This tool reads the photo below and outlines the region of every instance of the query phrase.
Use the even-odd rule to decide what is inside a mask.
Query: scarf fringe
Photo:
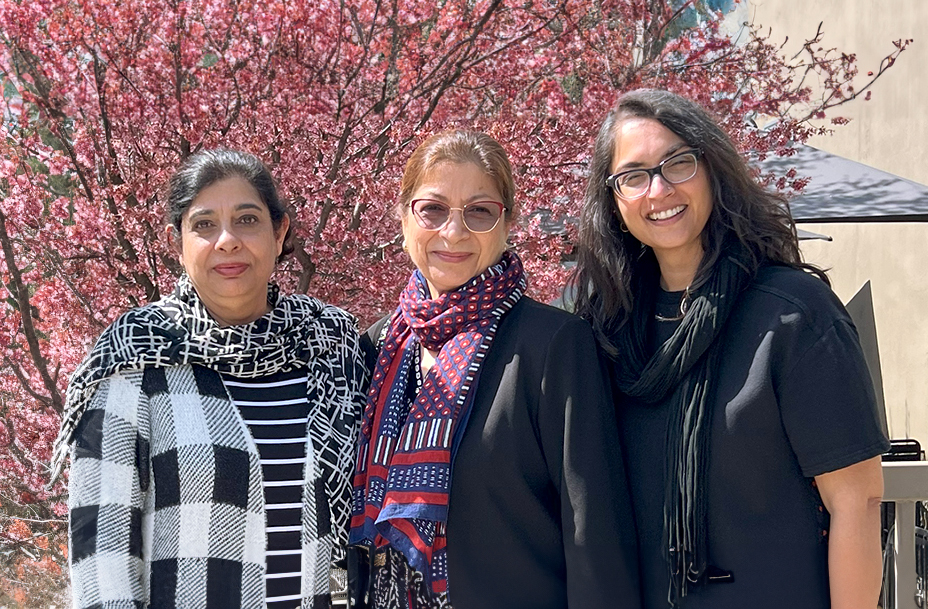
[[[650,357],[645,356],[646,335],[659,278],[659,270],[642,264],[636,284],[636,293],[641,295],[629,319],[615,334],[612,341],[618,350],[619,358],[614,364],[616,383],[621,392],[649,404],[658,404],[669,398],[673,400],[672,412],[677,416],[676,423],[669,426],[666,440],[669,452],[665,477],[664,522],[664,552],[670,575],[669,603],[676,608],[692,586],[703,583],[708,561],[706,486],[712,418],[713,377],[721,355],[718,338],[740,296],[753,279],[746,266],[730,256],[720,259],[712,269],[708,278],[694,293],[692,303],[674,334]]]

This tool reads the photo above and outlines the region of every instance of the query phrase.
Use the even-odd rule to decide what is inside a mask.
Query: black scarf
[[[644,260],[635,284],[636,303],[628,319],[611,338],[619,353],[615,368],[616,386],[624,394],[650,404],[658,404],[671,395],[673,400],[672,418],[668,428],[667,446],[669,451],[665,478],[664,527],[665,554],[670,570],[669,602],[676,607],[692,585],[703,581],[707,566],[706,482],[712,405],[710,399],[721,350],[717,339],[740,295],[752,279],[747,267],[730,257],[721,257],[701,286],[688,292],[689,307],[674,334],[651,356],[647,355],[647,330],[658,288],[659,271],[653,260]]]

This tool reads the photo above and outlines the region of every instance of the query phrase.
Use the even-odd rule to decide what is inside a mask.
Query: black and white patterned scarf
[[[103,331],[90,353],[74,371],[68,384],[64,411],[52,459],[52,483],[61,474],[78,423],[100,381],[118,372],[143,369],[150,366],[163,368],[188,364],[199,364],[223,374],[253,378],[294,369],[329,351],[341,337],[328,335],[315,322],[325,306],[319,299],[301,295],[281,296],[277,285],[268,285],[269,313],[248,324],[222,327],[209,314],[187,275],[181,275],[172,295],[124,314]]]
[[[333,341],[341,340],[340,336],[329,335],[315,322],[326,305],[317,299],[302,295],[280,296],[277,286],[269,285],[268,302],[273,310],[249,324],[221,327],[209,314],[186,275],[181,275],[173,294],[159,301],[130,311],[120,317],[103,332],[90,353],[70,377],[60,431],[55,443],[51,466],[53,482],[58,478],[66,460],[77,424],[97,386],[101,381],[117,372],[193,364],[201,365],[221,373],[248,378],[259,377],[293,369],[312,361],[333,348]]]
[[[278,287],[269,284],[268,294],[269,312],[251,323],[223,328],[210,316],[187,276],[182,275],[173,294],[154,303],[126,312],[104,331],[87,357],[71,376],[66,396],[66,406],[53,454],[51,486],[63,470],[79,422],[101,381],[115,373],[189,365],[198,365],[237,377],[254,378],[303,367],[337,367],[347,363],[344,359],[357,359],[358,370],[363,370],[356,332],[356,320],[345,312],[304,295],[280,296]],[[332,531],[322,545],[338,548],[346,543],[351,501],[350,471],[353,460],[356,426],[363,395],[360,384],[354,390],[348,389],[340,393],[357,392],[357,412],[347,412],[341,403],[334,411],[329,402],[337,397],[329,390],[310,392],[310,413],[307,427],[312,450],[307,449],[306,472],[313,472],[318,501],[303,506],[303,521],[315,522],[317,516],[332,523]],[[312,553],[311,582],[304,583],[316,598],[328,595],[329,564],[333,558],[330,551]]]
[[[50,486],[59,477],[68,456],[77,425],[99,383],[116,372],[195,364],[238,377],[255,378],[304,366],[331,351],[344,339],[343,330],[319,321],[326,304],[317,299],[303,295],[280,296],[278,286],[268,285],[268,302],[272,311],[249,324],[221,327],[209,314],[186,274],[178,280],[174,293],[157,302],[130,311],[120,317],[102,333],[91,352],[72,374],[66,393],[66,405],[52,457]],[[350,487],[347,475],[336,476],[333,521],[347,523],[350,509]],[[353,450],[353,439],[334,432],[328,421],[319,421],[326,429],[313,434],[339,446],[322,446],[325,453],[339,455]],[[326,412],[327,408],[315,408],[311,407],[311,413]],[[309,429],[315,428],[311,420]]]

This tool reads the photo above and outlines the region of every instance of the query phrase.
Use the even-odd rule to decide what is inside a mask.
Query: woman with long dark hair
[[[618,415],[638,531],[644,606],[726,609],[769,608],[875,607],[879,591],[881,570],[879,504],[883,488],[879,456],[889,446],[879,426],[870,379],[854,326],[821,271],[801,261],[794,225],[782,198],[759,187],[729,137],[706,111],[687,99],[665,91],[641,90],[623,95],[604,122],[596,140],[580,231],[577,312],[592,323],[600,344],[612,358]]]

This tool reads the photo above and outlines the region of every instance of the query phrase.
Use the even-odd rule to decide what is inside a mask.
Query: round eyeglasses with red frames
[[[464,225],[471,233],[485,233],[493,230],[498,224],[505,210],[502,202],[492,201],[478,201],[466,204],[462,208],[452,207],[446,203],[431,199],[416,199],[410,202],[410,207],[418,225],[425,230],[437,231],[445,227],[449,221],[453,212],[461,212]]]

